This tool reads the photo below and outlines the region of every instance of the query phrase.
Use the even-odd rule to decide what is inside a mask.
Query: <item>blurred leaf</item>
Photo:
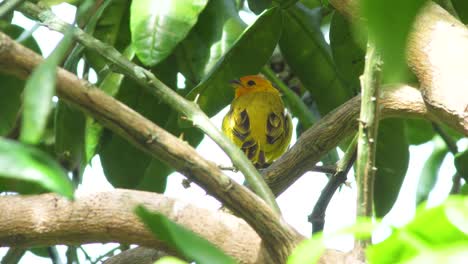
[[[394,82],[399,81],[406,69],[405,54],[407,38],[415,18],[419,10],[426,2],[426,0],[413,0],[411,1],[405,0],[383,1],[369,0],[361,0],[360,5],[369,34],[370,39],[374,42],[378,51],[381,55],[384,62],[383,70],[384,78],[390,82]]]
[[[417,145],[425,143],[429,141],[436,135],[434,130],[430,122],[426,120],[422,119],[407,119],[405,120],[407,131],[406,129],[407,133],[408,140],[411,145]]]
[[[463,23],[464,24],[468,24],[468,1],[464,0],[451,0],[452,4],[461,20]]]
[[[22,123],[20,138],[24,143],[36,144],[40,141],[46,127],[48,116],[53,106],[52,98],[55,92],[56,75],[57,67],[72,42],[72,36],[71,32],[68,32],[49,57],[46,59],[38,66],[34,70],[27,81],[24,90],[24,103]]]
[[[401,263],[404,264],[436,264],[443,263],[458,264],[462,264],[466,262],[468,258],[468,242],[463,242],[459,243],[443,248],[438,248],[433,250],[427,251],[409,260]]]
[[[349,227],[344,228],[334,233],[325,235],[321,233],[315,235],[311,238],[303,241],[297,246],[289,257],[288,256],[287,264],[300,264],[309,263],[307,264],[317,263],[320,257],[323,253],[325,249],[325,242],[328,238],[330,240],[342,237],[343,235],[347,235],[352,234],[358,239],[367,239],[371,237],[373,230],[375,230],[377,225],[370,220],[362,218],[364,219],[358,219],[356,223]]]
[[[422,170],[420,175],[419,180],[417,187],[416,198],[416,204],[418,205],[427,199],[435,184],[437,180],[439,174],[439,170],[442,163],[448,152],[447,147],[445,143],[440,137],[436,137],[433,141],[434,145],[433,151],[427,160]]]
[[[49,258],[49,255],[47,247],[33,247],[28,250],[34,254],[34,255],[45,258]]]
[[[120,52],[124,52],[124,49],[128,49],[131,41],[129,24],[130,22],[130,0],[108,0],[101,5],[98,10],[87,24],[86,29],[87,33],[93,33],[94,37],[114,47]],[[100,55],[97,52],[86,49],[85,52],[85,56],[88,63],[95,69],[98,74],[108,65],[108,62]]]
[[[85,126],[85,133],[84,137],[85,143],[85,163],[88,164],[96,153],[98,148],[103,130],[103,126],[90,117],[86,117]],[[99,88],[109,95],[113,97],[117,94],[121,86],[124,75],[118,73],[110,72],[104,79],[99,86]],[[130,60],[134,59],[135,53],[132,47],[128,46],[123,53],[123,56]]]
[[[155,264],[187,264],[187,262],[181,260],[175,257],[170,256],[166,256],[159,259],[159,260],[154,263]]]
[[[235,260],[228,256],[208,241],[182,226],[172,221],[161,213],[152,213],[142,206],[138,206],[135,211],[138,216],[144,223],[149,230],[154,234],[156,238],[165,242],[177,250],[186,258],[201,264],[204,263],[224,263],[222,264],[236,263]]]
[[[248,0],[248,3],[249,9],[257,15],[261,13],[266,9],[270,8],[272,4],[272,0]]]
[[[462,185],[460,189],[460,194],[463,195],[468,196],[468,184],[466,183]]]
[[[325,40],[321,32],[317,17],[321,16],[319,9],[309,10],[299,3],[286,10],[284,17],[284,29],[279,43],[281,51],[293,71],[299,78],[305,87],[311,94],[322,116],[334,109],[348,100],[353,95],[352,90],[347,88],[342,79],[339,75],[332,59],[330,49]]]
[[[361,47],[365,47],[365,43],[358,44],[354,38],[350,22],[342,15],[338,12],[334,12],[331,22],[330,29],[330,44],[331,50],[336,67],[339,74],[347,84],[348,88],[355,94],[360,93],[360,83],[359,76],[363,73],[365,52]]]
[[[0,100],[0,136],[8,134],[15,126],[21,106],[21,95],[25,82],[11,75],[0,74],[0,81],[2,85]],[[24,31],[24,29],[16,25],[6,24],[0,23],[0,30],[9,36],[13,39],[17,39]],[[40,54],[40,50],[34,38],[30,37],[22,41],[21,44]]]
[[[377,138],[376,157],[375,163],[377,168],[374,186],[374,201],[375,213],[377,217],[382,217],[389,212],[397,198],[406,173],[409,161],[409,145],[406,137],[404,120],[398,119],[384,119],[379,124],[379,133]]]
[[[454,161],[457,171],[463,179],[467,182],[468,182],[468,150],[464,150],[466,151],[458,153],[455,155],[455,159]]]
[[[130,12],[130,26],[132,38],[132,44],[135,49],[137,56],[145,66],[152,66],[162,61],[171,54],[173,50],[181,40],[183,40],[193,26],[197,23],[198,16],[208,2],[207,0],[174,0],[170,1],[162,0],[140,0],[138,1],[132,1]]]
[[[244,30],[245,25],[241,19],[232,0],[219,0],[217,1],[209,1],[206,7],[200,15],[197,23],[192,29],[185,39],[179,44],[175,52],[179,69],[186,79],[187,89],[191,89],[201,81],[205,76],[219,60],[231,47]]]
[[[461,243],[468,241],[467,225],[468,221],[468,197],[454,196],[449,198],[441,205],[430,209],[426,209],[424,204],[418,207],[415,218],[405,226],[394,231],[392,235],[382,242],[369,247],[366,253],[369,263],[377,263],[381,264],[392,263],[398,263],[409,260],[413,257],[420,255],[429,255],[434,251],[446,249],[452,246],[456,247]]]
[[[0,138],[0,178],[14,179],[32,182],[36,183],[49,190],[60,194],[68,198],[73,198],[73,187],[69,179],[59,164],[58,164],[46,154],[41,151],[14,141]]]
[[[205,79],[187,95],[188,99],[192,100],[199,94],[198,103],[203,111],[209,116],[212,116],[218,112],[232,100],[234,92],[229,83],[230,80],[251,74],[257,74],[261,68],[268,60],[272,54],[281,33],[282,27],[282,11],[278,8],[272,8],[265,12],[248,28],[244,32],[232,47],[213,68]]]

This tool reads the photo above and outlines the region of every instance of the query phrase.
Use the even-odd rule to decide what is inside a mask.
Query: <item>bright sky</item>
[[[306,236],[310,236],[311,226],[307,218],[327,181],[326,177],[322,174],[316,173],[307,173],[279,197],[278,201],[285,219],[299,231]],[[399,197],[394,207],[384,220],[387,224],[396,225],[402,225],[412,218],[415,210],[414,203],[414,195],[420,171],[425,161],[432,151],[432,143],[418,146],[412,146],[410,150],[411,156],[410,165]],[[333,198],[327,210],[326,219],[325,233],[329,233],[353,223],[356,209],[356,187],[352,171],[348,177],[351,187],[343,187]],[[181,183],[184,177],[178,173],[174,173],[169,177],[166,195],[184,200],[202,207],[215,209],[219,207],[219,203],[200,188],[194,184],[188,189],[184,189]],[[96,157],[85,171],[83,183],[79,188],[78,193],[111,190],[112,186],[107,182],[101,168],[99,158]],[[229,159],[215,143],[209,139],[205,138],[197,149],[202,155],[218,164],[231,165]],[[61,38],[61,34],[40,27],[34,34],[44,54],[49,54]],[[450,181],[438,181],[434,190],[429,197],[429,204],[436,205],[445,199],[451,187]],[[57,15],[62,14],[62,19],[71,22],[75,8],[66,4],[62,4],[53,8]],[[455,171],[453,164],[453,157],[450,153],[444,161],[439,174],[451,178]],[[353,239],[350,237],[329,242],[328,246],[336,249],[347,250],[352,248]],[[115,246],[115,244],[109,244],[102,246],[91,245],[84,246],[90,254],[96,256],[104,253]],[[28,252],[20,263],[50,263],[49,259],[39,258]],[[28,29],[33,27],[35,23],[16,13],[14,22]],[[222,118],[227,111],[226,108],[211,120],[220,127]],[[375,235],[374,239],[379,240],[383,239],[390,230],[379,230]],[[240,173],[225,172],[241,183],[242,177]],[[65,260],[65,246],[58,246],[59,251],[63,260]],[[468,141],[466,139],[458,146],[466,148]],[[2,248],[0,252],[0,256],[4,255],[6,249]],[[253,21],[252,17],[247,17],[248,23]],[[80,258],[85,257],[80,251]],[[294,137],[292,144],[296,141]]]

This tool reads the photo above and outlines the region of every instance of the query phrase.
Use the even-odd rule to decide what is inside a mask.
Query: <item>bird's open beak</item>
[[[240,81],[240,80],[235,79],[230,81],[229,82],[233,88],[237,88],[243,85],[242,84]]]

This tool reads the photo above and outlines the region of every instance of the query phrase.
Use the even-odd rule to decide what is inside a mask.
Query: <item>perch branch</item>
[[[102,42],[80,29],[73,26],[61,20],[51,11],[40,7],[31,3],[25,3],[18,9],[23,13],[32,17],[40,21],[50,29],[63,33],[71,31],[75,39],[88,49],[95,51],[102,56],[110,63],[110,67],[133,79],[152,94],[175,109],[189,120],[217,143],[226,153],[231,159],[233,163],[244,175],[252,190],[266,201],[266,203],[279,213],[279,208],[276,203],[274,195],[268,187],[263,178],[241,150],[236,146],[211,122],[209,118],[199,107],[196,103],[186,99],[160,81],[153,73],[131,62],[121,54],[113,47]]]
[[[102,124],[152,156],[165,162],[205,189],[209,193],[238,215],[244,218],[259,234],[272,251],[278,253],[277,259],[285,259],[298,241],[304,238],[288,225],[262,200],[246,188],[232,180],[220,171],[215,164],[206,160],[189,145],[148,120],[133,110],[109,96],[89,83],[58,67],[57,76],[57,96],[71,103],[101,122]],[[20,78],[26,78],[36,66],[44,60],[37,54],[12,40],[0,31],[0,72],[15,75]]]
[[[23,196],[0,196],[0,211],[5,213],[0,214],[0,246],[22,247],[43,246],[61,244],[73,245],[100,242],[99,243],[115,242],[127,244],[136,244],[172,254],[176,254],[165,244],[156,238],[147,230],[134,213],[134,208],[138,205],[143,204],[151,210],[158,211],[177,223],[182,225],[203,237],[242,263],[262,264],[273,263],[279,263],[278,259],[269,253],[268,247],[257,234],[244,220],[227,213],[200,208],[185,202],[155,193],[131,190],[115,189],[114,191],[77,195],[74,202],[55,194],[50,194]],[[326,250],[322,263],[328,262],[327,258],[340,258],[348,255],[331,250]]]

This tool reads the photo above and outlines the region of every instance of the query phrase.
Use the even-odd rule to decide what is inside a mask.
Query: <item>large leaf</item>
[[[24,145],[15,141],[11,141],[6,139],[0,138],[0,178],[12,179],[36,183],[49,190],[60,194],[71,199],[73,196],[73,185],[59,164],[57,163],[45,153],[32,147]],[[17,190],[8,190],[12,192]]]
[[[406,45],[408,36],[417,13],[427,0],[414,0],[410,1],[406,0],[382,1],[370,0],[361,0],[360,4],[364,20],[368,29],[370,39],[374,42],[378,51],[381,55],[384,62],[384,75],[389,82],[398,81],[406,69],[405,56]]]
[[[156,238],[165,242],[172,247],[178,250],[183,256],[189,260],[194,261],[200,264],[221,263],[225,264],[236,263],[235,260],[228,256],[208,241],[182,226],[175,223],[162,214],[158,213],[152,213],[142,206],[136,208],[136,213],[150,231],[154,234]]]
[[[229,0],[220,0],[216,1],[210,1],[199,17],[197,24],[192,29],[185,39],[181,42],[175,51],[178,67],[180,71],[184,76],[186,80],[186,89],[190,89],[199,83],[218,61],[231,47],[240,35],[246,26],[240,18],[233,1]]]
[[[200,13],[208,2],[207,0],[174,0],[170,1],[164,0],[133,0],[131,6],[130,29],[131,29],[132,43],[135,49],[138,58],[147,66],[152,66],[162,61],[171,54],[173,50],[181,40],[183,40],[190,30],[195,24]]]
[[[248,3],[249,9],[257,15],[261,13],[266,9],[270,8],[272,4],[272,0],[248,0]]]
[[[257,74],[270,57],[276,45],[281,33],[282,27],[282,13],[280,8],[275,7],[264,12],[241,36],[227,53],[222,58],[203,81],[188,94],[188,99],[193,99],[198,96],[198,103],[207,115],[211,116],[217,113],[231,101],[233,97],[233,90],[229,83],[230,80],[246,75],[253,74]]]
[[[461,21],[465,24],[467,24],[468,22],[468,1],[464,0],[451,0],[452,3]]]
[[[404,120],[396,119],[385,119],[379,123],[379,132],[377,140],[376,155],[376,162],[377,171],[375,177],[374,198],[375,212],[377,217],[383,217],[392,207],[397,198],[406,173],[409,161],[409,145],[406,137]]]
[[[21,141],[32,144],[36,144],[40,141],[46,127],[48,117],[53,105],[52,98],[55,92],[57,66],[72,42],[72,36],[71,32],[68,32],[49,57],[43,61],[40,65],[36,67],[27,81],[24,91],[24,105],[21,132],[20,137]]]
[[[423,168],[420,174],[419,181],[417,186],[416,199],[416,203],[418,205],[427,199],[435,184],[437,180],[439,174],[439,170],[442,163],[448,152],[448,149],[445,143],[440,137],[436,137],[433,141],[434,145],[433,151],[425,163]]]
[[[369,247],[366,253],[369,263],[377,263],[381,264],[392,263],[401,263],[410,259],[416,256],[429,255],[434,251],[445,249],[452,246],[457,247],[460,243],[464,243],[466,248],[466,241],[468,241],[468,232],[467,228],[468,218],[468,197],[450,197],[444,204],[427,210],[424,203],[419,207],[413,220],[405,226],[397,230],[394,230],[393,234],[381,243]]]
[[[431,140],[435,135],[435,132],[430,122],[426,120],[420,119],[406,119],[405,122],[406,122],[407,132],[408,139],[410,144],[415,145],[423,144],[424,143]]]
[[[348,88],[352,90],[355,95],[360,91],[360,83],[359,76],[363,73],[365,52],[362,47],[364,47],[365,43],[358,43],[355,39],[350,22],[344,16],[337,12],[336,11],[333,15],[330,26],[330,45],[333,57],[337,70],[347,84]]]
[[[0,136],[8,134],[16,125],[17,119],[21,104],[21,95],[24,85],[24,81],[9,75],[0,74],[0,81],[2,85],[0,96]],[[18,38],[24,31],[21,27],[14,25],[0,23],[0,30],[14,39]],[[22,44],[38,53],[40,53],[39,47],[34,39],[30,37],[22,41]]]
[[[89,33],[93,33],[94,37],[116,48],[118,51],[123,52],[129,45],[131,41],[129,24],[130,18],[130,0],[107,0],[100,6],[98,11],[94,15],[87,24],[85,30]],[[85,52],[85,56],[88,63],[99,73],[100,73],[102,69],[106,67],[108,63],[104,58],[94,51],[87,49]]]
[[[347,87],[338,73],[331,56],[330,49],[325,40],[320,30],[320,24],[316,23],[317,17],[321,15],[319,10],[310,10],[299,3],[286,10],[284,18],[284,29],[279,43],[281,51],[293,71],[300,79],[306,89],[311,93],[313,98],[316,103],[321,114],[325,114],[347,101],[353,94],[352,90]]]

